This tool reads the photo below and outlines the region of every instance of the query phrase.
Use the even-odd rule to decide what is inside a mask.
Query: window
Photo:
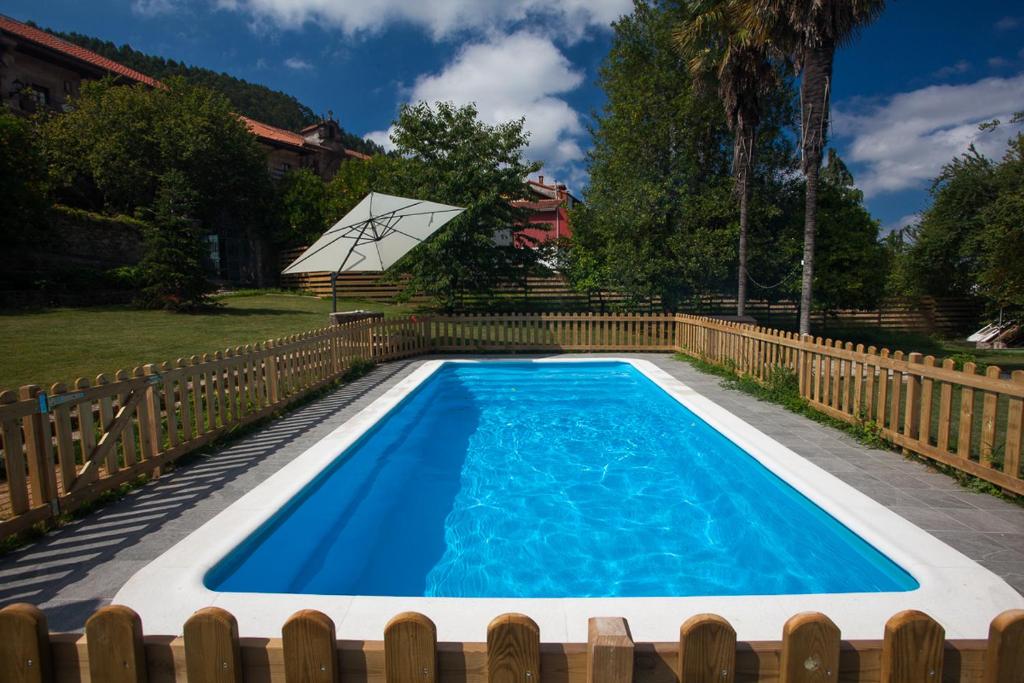
[[[284,175],[290,171],[292,167],[290,163],[282,162],[276,166],[271,168],[271,176],[275,179],[281,179]]]
[[[42,106],[49,104],[50,98],[50,92],[48,88],[35,84],[30,84],[24,92],[28,96],[35,101],[37,105]]]

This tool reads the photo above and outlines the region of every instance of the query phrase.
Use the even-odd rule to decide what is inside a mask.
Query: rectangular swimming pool
[[[885,592],[916,590],[915,578],[709,425],[628,362],[537,363],[500,361],[443,364],[204,576],[210,591],[342,595],[512,598],[707,596]]]
[[[741,640],[778,640],[786,619],[800,611],[828,613],[847,639],[878,638],[884,621],[902,609],[923,609],[946,627],[949,638],[985,638],[991,618],[1007,608],[1024,606],[1024,597],[988,570],[757,429],[667,372],[687,372],[671,360],[558,356],[529,360],[421,360],[379,371],[361,390],[384,384],[377,398],[356,398],[357,412],[341,420],[335,396],[272,425],[234,447],[263,452],[320,430],[319,439],[131,577],[113,599],[138,611],[149,632],[174,633],[198,609],[212,604],[234,613],[243,636],[280,637],[281,624],[298,609],[318,609],[334,620],[338,639],[375,640],[397,612],[420,611],[435,621],[439,641],[481,641],[496,614],[522,612],[537,621],[544,641],[586,642],[588,616],[624,616],[636,641],[674,641],[683,618],[711,611],[730,621]],[[326,430],[316,424],[325,417],[339,421]]]

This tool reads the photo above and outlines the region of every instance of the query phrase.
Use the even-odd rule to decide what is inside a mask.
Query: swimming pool
[[[221,561],[206,577],[206,586],[214,591],[452,597],[626,597],[824,593],[913,590],[918,584],[912,577],[682,405],[627,362],[564,363],[484,362],[445,364],[347,450],[273,518]]]
[[[636,641],[672,641],[683,618],[710,611],[729,619],[741,640],[776,640],[786,619],[799,611],[825,611],[849,639],[877,638],[886,619],[902,609],[922,609],[944,624],[949,638],[985,637],[991,617],[1009,607],[1024,607],[1024,599],[996,575],[759,431],[646,359],[554,356],[527,361],[430,360],[413,362],[379,397],[134,575],[113,599],[138,611],[149,632],[175,633],[195,609],[214,604],[234,613],[242,636],[279,637],[281,624],[299,608],[321,609],[335,621],[339,639],[377,639],[391,616],[409,610],[425,613],[437,624],[439,640],[480,641],[494,616],[516,610],[537,621],[544,641],[585,642],[588,616],[625,616]]]

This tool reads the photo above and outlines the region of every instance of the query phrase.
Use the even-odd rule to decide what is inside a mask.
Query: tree
[[[680,49],[687,58],[689,70],[698,88],[709,78],[715,82],[725,113],[727,125],[733,134],[733,173],[736,193],[739,199],[739,225],[737,287],[737,315],[742,316],[746,314],[749,207],[752,169],[763,100],[779,82],[778,73],[765,46],[754,41],[743,22],[739,4],[733,0],[693,0],[686,5],[688,15],[676,30],[675,39]]]
[[[208,294],[213,290],[206,277],[202,263],[203,249],[198,223],[193,219],[199,199],[188,178],[181,171],[171,170],[159,178],[157,197],[150,228],[145,235],[145,254],[140,266],[143,288],[137,301],[143,307],[189,312],[198,310],[210,305]]]
[[[886,251],[879,239],[879,224],[863,206],[863,193],[855,187],[853,176],[833,148],[828,150],[828,164],[822,169],[818,211],[819,215],[818,264],[814,285],[815,303],[827,312],[843,309],[874,309],[884,293],[886,282]]]
[[[403,190],[400,179],[404,176],[403,167],[409,163],[404,157],[381,154],[366,160],[351,161],[341,164],[336,174],[327,185],[325,210],[328,224],[332,224],[344,216],[372,191],[399,195]]]
[[[998,193],[995,180],[996,165],[972,147],[967,152],[947,163],[931,186],[932,205],[923,212],[908,259],[909,278],[916,293],[937,296],[966,296],[974,294],[982,266],[981,237],[985,228],[983,209],[995,201]]]
[[[185,179],[193,196],[191,219],[198,221],[204,233],[238,233],[240,248],[248,251],[248,258],[241,258],[240,276],[259,283],[263,274],[261,241],[269,229],[274,193],[267,170],[264,151],[225,98],[212,91],[171,78],[165,89],[117,85],[108,80],[85,83],[72,111],[50,117],[42,126],[42,135],[55,196],[65,203],[106,213],[144,214],[154,209],[164,177],[173,171]]]
[[[981,210],[985,228],[981,240],[981,267],[979,277],[980,292],[997,308],[1009,308],[1019,313],[1024,313],[1024,133],[1018,133],[1010,143],[1009,148],[994,174],[994,184],[996,188],[996,199]]]
[[[568,277],[580,291],[612,290],[626,295],[628,306],[646,305],[656,296],[670,310],[688,300],[697,301],[702,294],[721,292],[736,276],[737,224],[730,168],[733,144],[721,105],[711,93],[696,91],[690,78],[679,78],[686,67],[672,36],[683,17],[673,4],[637,2],[632,13],[615,22],[613,44],[599,75],[607,101],[592,130],[593,146],[589,156],[590,185],[583,205],[573,213],[573,245],[568,257]],[[762,240],[761,232],[778,223],[768,220],[793,154],[782,131],[790,122],[789,87],[784,83],[764,106],[751,180],[761,198],[750,205],[751,222],[761,226],[752,237]]]
[[[523,155],[527,142],[523,119],[492,125],[480,122],[475,105],[458,106],[445,102],[435,104],[402,105],[391,136],[398,154],[404,158],[393,181],[394,187],[409,196],[465,207],[465,211],[395,265],[392,275],[405,274],[411,276],[404,290],[405,297],[417,292],[429,293],[446,309],[454,308],[462,292],[492,293],[498,284],[523,276],[526,270],[536,264],[536,256],[532,249],[496,246],[495,233],[512,229],[526,221],[527,213],[512,206],[510,200],[527,196],[525,179],[542,165],[524,160]]]
[[[49,204],[46,165],[32,125],[28,120],[16,116],[0,106],[0,187],[3,193],[3,207],[0,211],[0,241],[8,250],[27,242],[40,233],[46,222],[46,210]]]
[[[854,40],[861,29],[876,19],[885,8],[885,0],[743,0],[745,19],[759,42],[768,47],[773,47],[789,55],[801,76],[801,134],[802,168],[806,181],[804,223],[803,273],[801,287],[799,332],[803,334],[810,334],[810,316],[813,292],[818,180],[822,156],[826,143],[834,55],[837,48]]]
[[[326,184],[317,174],[308,169],[291,170],[281,178],[277,184],[277,202],[281,213],[275,233],[275,240],[284,247],[307,246],[316,240],[330,225],[327,217],[328,191]]]
[[[1024,258],[1024,134],[1018,133],[1010,141],[1004,157],[998,161],[987,158],[973,147],[944,166],[931,188],[932,203],[924,212],[905,254],[904,268],[911,292],[936,296],[980,296],[986,299],[992,312],[1002,308],[1024,311],[1024,276],[1020,265]],[[983,125],[982,130],[997,130],[998,122]]]

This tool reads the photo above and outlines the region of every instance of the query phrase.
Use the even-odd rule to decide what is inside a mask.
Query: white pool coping
[[[717,613],[732,623],[740,640],[779,640],[785,620],[801,611],[823,611],[838,625],[845,639],[881,639],[885,620],[902,609],[920,609],[945,626],[947,638],[986,638],[991,619],[1002,610],[1024,607],[1024,598],[998,576],[905,519],[769,437],[648,361],[619,357],[569,358],[557,356],[529,361],[543,363],[622,361],[633,367],[800,492],[910,573],[921,585],[913,591],[829,594],[632,598],[436,598],[218,592],[205,588],[202,577],[405,397],[446,363],[504,362],[487,359],[428,360],[364,409],[134,575],[115,596],[113,603],[127,605],[140,613],[146,633],[180,634],[184,623],[195,610],[214,604],[236,615],[241,636],[279,637],[285,620],[298,609],[318,609],[333,618],[339,639],[381,640],[386,622],[400,611],[419,611],[434,620],[440,641],[483,642],[489,620],[504,612],[521,612],[535,619],[544,642],[586,642],[588,616],[618,616],[627,618],[635,641],[676,641],[680,624],[688,617],[703,612]]]

